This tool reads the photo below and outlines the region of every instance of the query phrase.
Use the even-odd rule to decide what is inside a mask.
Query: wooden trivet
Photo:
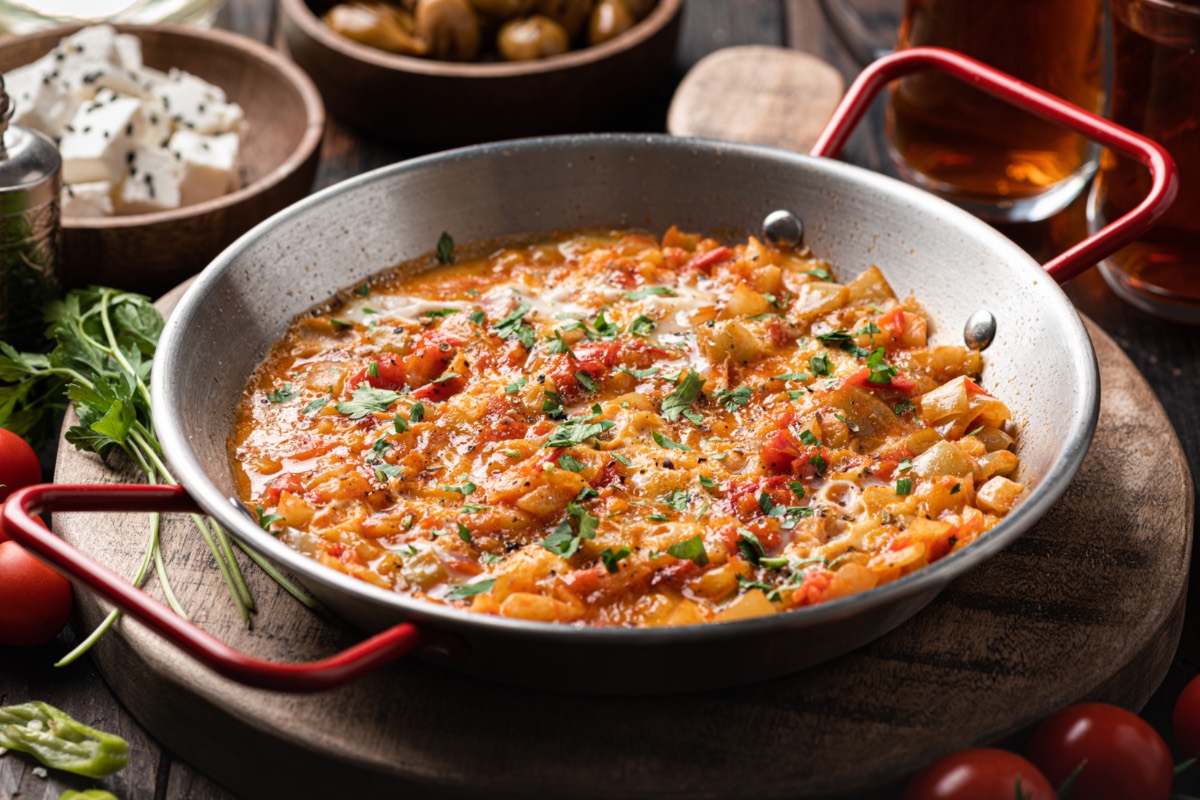
[[[94,662],[114,692],[153,735],[184,759],[246,798],[390,797],[614,796],[631,798],[802,797],[854,793],[889,784],[950,750],[1007,738],[1057,708],[1087,698],[1140,709],[1164,677],[1180,637],[1189,560],[1193,509],[1192,483],[1178,440],[1149,386],[1110,338],[1089,322],[1101,367],[1102,403],[1097,434],[1077,479],[1047,516],[1019,541],[955,583],[916,617],[876,642],[828,664],[772,682],[716,692],[658,698],[597,697],[529,691],[472,679],[417,662],[400,664],[343,689],[299,697],[243,688],[216,676],[130,621],[123,620],[93,649]],[[197,623],[232,645],[262,657],[299,660],[327,655],[362,635],[305,610],[251,565],[244,566],[259,608],[252,631],[241,624],[206,550],[185,518],[168,517],[163,528],[164,551],[177,592]],[[55,514],[56,532],[124,575],[134,573],[147,537],[144,515]],[[130,481],[133,473],[114,471],[63,442],[55,478],[62,483]],[[109,609],[91,597],[79,596],[76,604],[85,629],[97,623]],[[546,675],[546,685],[568,686],[570,676]]]

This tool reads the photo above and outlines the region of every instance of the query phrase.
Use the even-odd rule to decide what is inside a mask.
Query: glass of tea
[[[1118,295],[1149,312],[1180,321],[1200,322],[1200,0],[1112,0],[1113,53],[1113,92],[1111,116],[1114,120],[1159,142],[1171,153],[1179,171],[1179,193],[1172,207],[1153,230],[1100,264],[1101,273]],[[1149,184],[1142,166],[1105,151],[1089,200],[1088,221],[1093,230],[1127,212],[1141,200],[1137,193]]]
[[[1068,205],[1082,191],[1095,170],[1100,148],[1065,128],[1016,109],[949,76],[931,71],[902,79],[893,87],[887,112],[885,142],[898,171],[906,179],[948,199],[983,218],[995,221],[1029,221],[1045,219]],[[896,47],[939,46],[959,51],[1098,114],[1104,109],[1104,73],[1103,0],[905,0]],[[879,52],[861,41],[866,27],[845,0],[821,0],[828,20],[858,58]]]

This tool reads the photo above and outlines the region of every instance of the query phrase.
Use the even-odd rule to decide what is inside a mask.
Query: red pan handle
[[[962,54],[942,48],[920,47],[896,52],[875,61],[862,72],[851,87],[810,153],[817,156],[836,157],[880,90],[891,81],[927,69],[942,71],[1038,116],[1063,125],[1103,145],[1139,161],[1149,169],[1153,180],[1148,194],[1137,207],[1044,265],[1048,274],[1059,283],[1069,280],[1115,252],[1151,228],[1164,214],[1177,194],[1178,178],[1173,158],[1159,144]]]
[[[223,676],[252,687],[292,692],[320,691],[345,684],[398,659],[431,642],[434,634],[413,624],[404,622],[330,657],[307,663],[281,663],[250,657],[226,645],[197,626],[180,617],[123,578],[99,564],[46,529],[31,517],[41,512],[113,511],[127,512],[148,511],[203,513],[182,487],[162,485],[43,485],[30,486],[13,494],[0,511],[5,530],[13,539],[62,573],[94,591],[174,645]]]

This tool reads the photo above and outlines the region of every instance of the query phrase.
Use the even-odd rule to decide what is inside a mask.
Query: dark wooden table
[[[60,671],[48,666],[76,642],[69,629],[57,643],[31,651],[0,650],[0,705],[42,699],[94,726],[120,734],[131,743],[132,757],[129,767],[103,784],[123,800],[171,798],[227,800],[236,796],[237,787],[220,787],[152,740],[114,697],[86,658]],[[790,46],[809,52],[835,64],[849,82],[859,69],[824,23],[816,0],[688,0],[673,80],[662,88],[660,102],[620,119],[613,127],[620,130],[664,130],[668,102],[675,83],[705,54],[726,46],[752,43]],[[1120,302],[1094,272],[1077,279],[1066,290],[1082,312],[1098,322],[1125,350],[1155,390],[1179,435],[1194,477],[1200,461],[1200,427],[1193,422],[1200,391],[1200,329],[1159,321]],[[360,173],[416,154],[362,138],[332,119],[324,140],[316,189]],[[1194,594],[1189,599],[1189,614],[1174,667],[1143,714],[1169,738],[1171,706],[1183,685],[1200,671],[1200,616]],[[0,757],[0,799],[52,800],[68,789],[84,789],[96,783],[54,774],[43,778],[34,774],[34,762],[19,756]],[[1006,233],[1042,261],[1082,237],[1084,226],[1082,201],[1047,222],[1004,229]],[[271,0],[232,0],[219,16],[218,25],[267,42],[275,41],[278,13]],[[846,160],[885,171],[889,168],[879,143],[880,115],[876,113],[847,149]],[[894,31],[900,0],[855,0],[883,37]],[[1148,510],[1172,498],[1130,498]],[[1178,782],[1179,791],[1197,793],[1195,775]]]

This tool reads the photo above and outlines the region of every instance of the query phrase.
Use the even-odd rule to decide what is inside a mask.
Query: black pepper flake
[[[132,137],[134,132],[134,127],[132,122],[127,124],[125,131],[125,135],[128,137]]]

